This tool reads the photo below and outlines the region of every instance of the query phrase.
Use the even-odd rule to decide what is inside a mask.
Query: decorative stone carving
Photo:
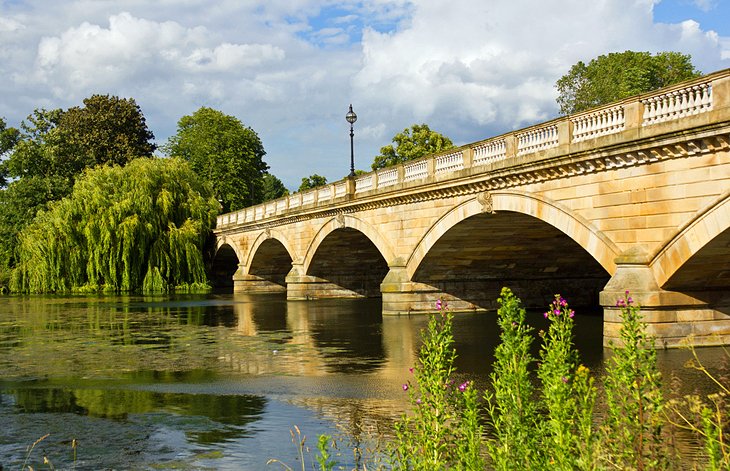
[[[270,239],[271,237],[271,230],[268,228],[264,231],[266,239]]]
[[[340,229],[347,227],[346,226],[344,214],[341,213],[336,216],[336,222]]]
[[[492,214],[496,213],[493,206],[493,199],[492,195],[488,192],[484,192],[477,195],[477,200],[482,207],[482,212]]]

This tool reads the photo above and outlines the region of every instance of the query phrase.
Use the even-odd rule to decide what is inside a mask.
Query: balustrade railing
[[[712,86],[710,82],[706,82],[680,89],[671,91],[660,95],[646,98],[641,101],[644,106],[643,125],[648,125],[681,118],[685,116],[701,113],[711,110],[712,106]]]
[[[487,165],[507,158],[506,147],[506,142],[504,138],[500,139],[497,139],[478,144],[473,147],[474,156],[472,165],[475,166]]]
[[[374,184],[376,173],[372,173],[365,175],[356,178],[355,183],[355,192],[359,193],[372,190],[374,188]]]
[[[558,146],[558,129],[556,124],[547,126],[531,129],[517,134],[518,146],[517,156],[522,155]]]
[[[377,175],[378,181],[378,188],[392,186],[398,183],[398,172],[397,168],[391,168],[379,171]]]
[[[322,202],[329,201],[332,197],[332,190],[331,186],[326,186],[318,188],[317,193],[317,200],[318,202]]]
[[[404,165],[404,181],[411,181],[426,178],[428,175],[427,161],[423,160],[419,160]]]
[[[573,126],[572,141],[577,142],[622,131],[625,127],[625,119],[624,108],[620,106],[599,110],[590,113],[577,116],[571,119]]]
[[[464,159],[463,152],[461,150],[447,154],[435,156],[435,174],[441,174],[456,171],[464,168]]]
[[[717,73],[661,90],[578,114],[557,119],[549,122],[455,149],[450,152],[425,157],[421,159],[340,181],[315,189],[294,194],[280,199],[218,216],[217,227],[248,223],[294,211],[310,210],[309,205],[337,203],[362,194],[389,188],[402,183],[426,180],[428,184],[441,184],[449,178],[464,175],[463,170],[487,165],[549,150],[552,156],[562,152],[573,152],[573,145],[577,151],[588,149],[591,141],[610,135],[617,135],[631,129],[645,128],[648,133],[666,132],[660,128],[650,126],[712,111],[717,108],[725,110],[723,116],[730,116],[730,68]],[[438,180],[427,180],[438,174]]]

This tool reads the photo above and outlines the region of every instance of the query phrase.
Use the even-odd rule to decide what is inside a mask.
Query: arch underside
[[[256,277],[284,288],[286,287],[285,279],[292,266],[292,258],[283,244],[277,239],[270,238],[260,242],[248,268],[248,274]]]
[[[388,266],[386,260],[371,240],[361,232],[352,228],[340,228],[331,232],[321,241],[308,266],[307,275],[324,280],[328,283],[354,295],[368,297],[380,297],[380,284],[388,271]]]
[[[730,229],[726,229],[703,246],[676,270],[672,276],[661,287],[666,290],[680,292],[693,296],[726,313],[730,314]]]
[[[217,290],[232,290],[233,286],[233,275],[238,268],[239,260],[233,248],[228,244],[224,242],[218,249],[213,259],[209,276],[212,287]]]
[[[482,213],[469,217],[454,225],[435,242],[416,269],[412,280],[479,307],[489,309],[497,308],[496,301],[503,286],[510,287],[522,300],[525,307],[544,308],[552,301],[554,294],[562,294],[574,306],[598,307],[598,295],[611,276],[584,248],[555,227],[534,217],[517,212],[501,211],[495,214]]]

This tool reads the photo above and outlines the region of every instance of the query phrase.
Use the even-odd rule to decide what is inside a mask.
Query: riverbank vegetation
[[[582,363],[573,342],[574,312],[559,294],[544,314],[549,323],[548,330],[537,333],[541,343],[538,358],[531,355],[531,346],[535,336],[520,301],[505,287],[499,299],[498,321],[501,334],[488,389],[481,394],[470,381],[460,382],[454,364],[456,354],[451,326],[452,316],[440,301],[425,330],[417,364],[412,368],[413,380],[403,385],[410,398],[411,410],[395,423],[395,439],[354,469],[463,470],[674,470],[687,469],[719,471],[730,469],[730,445],[726,438],[730,424],[727,380],[715,376],[704,367],[693,350],[694,360],[689,366],[704,372],[717,384],[718,392],[706,397],[694,395],[668,400],[664,397],[662,379],[657,367],[654,343],[641,320],[640,311],[628,292],[617,303],[623,321],[620,333],[620,344],[614,345],[602,386],[598,388],[591,373]],[[319,442],[317,461],[321,470],[342,469],[333,459],[326,440]],[[687,457],[675,442],[679,431],[691,434],[698,445]],[[596,405],[602,401],[605,405],[599,415]],[[384,455],[388,464],[382,464]]]
[[[124,291],[164,292],[174,289],[195,289],[207,286],[202,254],[204,244],[218,212],[219,204],[185,161],[177,159],[139,158],[124,166],[103,166],[87,171],[77,181],[70,195],[39,212],[34,221],[21,232],[17,265],[11,281],[11,290],[25,292]]]
[[[283,195],[287,190],[279,180],[268,172],[264,148],[256,132],[233,117],[205,107],[179,120],[177,132],[163,148],[171,157],[154,156],[157,148],[144,116],[134,99],[105,95],[94,95],[83,100],[83,105],[65,109],[35,110],[16,130],[0,118],[0,292],[60,293],[77,291],[158,292],[207,288],[206,267],[213,252],[205,245],[220,211],[231,211]]]

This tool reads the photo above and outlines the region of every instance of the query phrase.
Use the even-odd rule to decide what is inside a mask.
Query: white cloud
[[[582,0],[544,0],[536,3],[526,0],[475,2],[467,0],[453,0],[447,4],[437,1],[425,1],[416,3],[409,28],[392,33],[380,33],[369,29],[363,36],[363,67],[355,77],[354,83],[359,92],[375,107],[387,107],[392,113],[384,115],[383,120],[406,120],[388,127],[398,129],[412,121],[441,122],[446,131],[476,137],[477,130],[486,127],[500,132],[552,118],[556,113],[554,82],[578,60],[586,61],[605,53],[630,49],[655,52],[667,50],[690,52],[697,63],[708,72],[718,69],[721,53],[720,41],[716,33],[702,31],[696,22],[689,20],[676,25],[655,25],[652,20],[653,0],[603,0],[590,3],[590,7]]]
[[[717,4],[718,0],[693,0],[694,5],[701,10],[705,12],[708,12],[715,8]]]
[[[614,51],[633,50],[659,51],[674,50],[692,54],[693,61],[706,73],[730,66],[730,33],[703,30],[702,25],[690,20],[673,24],[657,24],[653,19],[654,0],[514,0],[418,0],[255,0],[247,1],[161,0],[153,5],[143,0],[26,0],[0,6],[0,96],[4,96],[2,114],[14,126],[36,108],[70,107],[96,92],[136,98],[160,143],[174,132],[177,119],[205,104],[237,117],[260,133],[272,171],[290,186],[297,187],[301,177],[315,172],[336,180],[349,171],[349,126],[343,118],[350,102],[360,118],[355,125],[356,161],[359,168],[368,168],[373,156],[399,131],[421,121],[451,137],[458,144],[475,141],[551,118],[556,114],[554,82],[576,62]]]
[[[0,17],[0,32],[13,32],[24,28],[24,25],[17,21],[9,18]]]

